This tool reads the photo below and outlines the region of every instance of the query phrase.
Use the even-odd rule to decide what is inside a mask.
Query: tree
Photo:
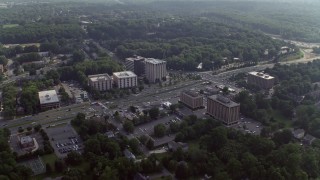
[[[159,138],[160,138],[164,136],[166,132],[166,128],[165,125],[161,124],[157,124],[159,125],[154,126],[154,135]]]
[[[31,45],[33,46],[28,46],[24,47],[24,53],[38,52],[39,50],[37,46],[35,45]]]
[[[6,66],[8,62],[8,59],[4,56],[0,56],[0,64],[3,64],[1,65]]]
[[[74,51],[73,54],[72,58],[74,62],[81,62],[85,60],[85,55],[83,51]]]
[[[150,137],[149,139],[146,143],[146,147],[150,150],[153,149],[154,145],[154,139],[153,141]]]
[[[70,151],[72,152],[68,153],[66,159],[65,157],[65,162],[68,164],[72,165],[76,165],[80,163],[81,163],[82,159],[81,155],[78,153],[74,151]]]
[[[83,179],[84,175],[85,175],[83,171],[79,169],[73,168],[70,169],[64,172],[65,176],[61,179],[64,180],[79,180]]]
[[[60,160],[56,160],[55,163],[55,170],[58,172],[63,172],[65,170],[66,166],[64,162],[65,161]]]
[[[85,119],[85,114],[83,113],[78,113],[76,117],[71,121],[72,124],[76,126],[80,126],[84,123]]]
[[[100,179],[102,180],[111,179],[109,180],[114,179],[119,179],[117,170],[113,168],[111,168],[108,166],[106,166],[103,171],[103,172],[99,178]]]
[[[153,108],[149,110],[149,115],[151,119],[156,119],[159,115],[160,112],[158,108]]]
[[[226,95],[229,93],[229,89],[226,85],[222,90],[223,94]]]
[[[19,133],[21,133],[25,130],[21,127],[19,127],[18,130]]]
[[[46,163],[46,173],[49,174],[52,172],[52,168],[50,164],[48,163]]]
[[[136,113],[136,107],[132,106],[130,106],[129,109],[132,113]]]
[[[188,166],[185,162],[181,162],[179,163],[178,163],[175,173],[175,175],[177,179],[187,179],[188,176],[189,178],[189,173]]]
[[[124,130],[129,133],[133,133],[134,129],[134,123],[133,125],[132,121],[126,120],[123,125]]]
[[[293,138],[292,132],[288,129],[286,129],[280,132],[276,132],[274,135],[273,140],[277,145],[288,144]]]
[[[170,123],[170,130],[173,134],[174,133],[178,132],[180,128],[179,129],[179,124],[177,123]]]

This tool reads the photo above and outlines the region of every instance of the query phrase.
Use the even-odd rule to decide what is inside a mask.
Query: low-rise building
[[[297,139],[302,139],[304,137],[305,133],[306,132],[302,129],[297,129],[293,131],[293,136]]]
[[[40,102],[40,106],[42,110],[46,110],[60,107],[60,105],[59,98],[58,98],[56,90],[50,90],[46,91],[42,91],[38,93]]]
[[[267,74],[261,72],[257,72],[253,71],[255,72],[249,72],[247,82],[249,83],[247,84],[252,84],[257,86],[263,89],[271,89],[274,85],[275,82],[275,78]]]
[[[33,139],[29,136],[23,136],[25,137],[21,137],[20,140],[20,144],[21,148],[25,148],[34,147],[35,144],[34,143]]]
[[[228,98],[220,95],[214,95],[207,98],[207,114],[208,114],[219,120],[225,124],[228,125],[230,125],[238,123],[240,114],[240,104],[236,103],[232,101]]]
[[[123,88],[127,88],[136,87],[138,85],[137,82],[137,75],[135,74],[131,71],[124,71],[120,72],[117,72],[113,73],[113,79],[115,86],[121,89]]]
[[[178,142],[172,141],[171,140],[168,144],[168,149],[171,151],[175,151],[179,148],[181,148],[184,152],[188,151],[189,146],[188,145],[187,143]]]
[[[199,94],[195,92],[189,91],[183,91],[182,93],[181,91],[180,98],[180,102],[184,104],[190,108],[194,110],[195,109],[203,108],[203,96],[202,96]]]
[[[124,152],[124,154],[127,159],[134,160],[136,159],[135,155],[127,149],[125,149]]]
[[[106,72],[105,74],[101,74],[91,75],[88,76],[89,80],[89,86],[94,89],[98,91],[106,91],[112,89],[112,79]]]
[[[303,139],[303,143],[306,145],[312,145],[313,141],[317,139],[313,136],[309,134],[306,134],[304,138]]]

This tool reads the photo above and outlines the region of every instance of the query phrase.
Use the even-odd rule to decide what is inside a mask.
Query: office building
[[[113,79],[115,86],[121,89],[123,88],[127,88],[136,87],[137,85],[137,75],[135,74],[131,71],[125,71],[121,72],[117,72],[113,73]]]
[[[190,108],[194,110],[200,108],[204,107],[203,106],[203,97],[197,93],[190,91],[183,91],[185,92],[181,92],[180,97],[180,102],[184,104]]]
[[[90,75],[88,76],[89,80],[89,86],[94,89],[98,91],[106,91],[112,89],[112,78],[107,74],[97,74],[95,75]]]
[[[145,72],[145,58],[140,56],[133,56],[135,57],[126,58],[125,61],[126,70],[134,72],[137,76],[142,76]]]
[[[247,84],[252,84],[257,86],[263,89],[270,89],[274,86],[275,78],[267,74],[265,74],[261,72],[257,72],[253,71],[255,72],[249,72],[247,82],[249,83]]]
[[[146,77],[149,81],[150,83],[154,83],[160,81],[164,78],[165,78],[167,74],[166,65],[166,61],[156,59],[152,58],[146,58],[145,61],[145,73]]]
[[[237,123],[239,119],[240,109],[240,104],[234,102],[230,100],[230,99],[220,95],[214,95],[207,98],[207,114],[208,114],[219,120],[225,124],[228,125],[236,124]]]
[[[57,95],[56,90],[51,90],[47,91],[42,91],[38,93],[40,102],[40,106],[42,110],[46,110],[60,107],[60,104],[59,99]]]

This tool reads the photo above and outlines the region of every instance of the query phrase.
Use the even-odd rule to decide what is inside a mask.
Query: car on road
[[[4,127],[8,125],[9,124],[3,124],[2,126]]]

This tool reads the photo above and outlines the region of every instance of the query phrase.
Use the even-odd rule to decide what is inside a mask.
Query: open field
[[[6,24],[1,26],[3,27],[1,28],[13,28],[19,26],[19,24]]]

